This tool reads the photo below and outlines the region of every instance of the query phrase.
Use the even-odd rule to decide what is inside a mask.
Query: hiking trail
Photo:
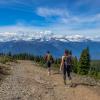
[[[0,87],[0,100],[99,100],[100,96],[100,87],[92,86],[80,85],[82,84],[75,86],[77,87],[70,87],[68,88],[66,84],[66,86],[64,85],[62,75],[57,73],[53,71],[51,76],[48,76],[47,71],[47,69],[37,66],[31,61],[19,61],[19,63],[13,64],[12,67],[12,71],[11,75],[8,76],[3,82]],[[73,79],[74,82],[79,82],[75,79]]]

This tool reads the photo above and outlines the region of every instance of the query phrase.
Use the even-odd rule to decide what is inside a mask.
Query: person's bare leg
[[[49,67],[48,70],[48,74],[50,77],[51,73],[51,67]]]

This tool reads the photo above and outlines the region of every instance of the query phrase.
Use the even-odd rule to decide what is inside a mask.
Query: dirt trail
[[[19,63],[12,66],[12,71],[13,71],[11,75],[6,78],[3,82],[0,88],[0,100],[99,100],[100,96],[99,97],[99,92],[98,94],[96,90],[95,92],[96,87],[92,87],[80,85],[76,86],[78,87],[73,88],[69,88],[66,86],[64,86],[61,74],[58,74],[54,72],[52,74],[50,77],[47,74],[47,70],[43,68],[35,66],[31,61],[20,61]]]

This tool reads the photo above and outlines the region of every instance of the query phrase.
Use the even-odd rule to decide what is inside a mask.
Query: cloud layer
[[[98,0],[92,0],[92,3],[91,0],[55,0],[28,0],[30,1],[24,0],[0,0],[0,10],[1,14],[0,23],[0,31],[20,31],[18,30],[27,31],[35,31],[50,30],[56,33],[76,34],[77,33],[83,34],[96,35],[94,34],[100,35],[100,1]],[[20,25],[18,24],[19,22],[20,24]],[[8,16],[7,14],[8,12]]]

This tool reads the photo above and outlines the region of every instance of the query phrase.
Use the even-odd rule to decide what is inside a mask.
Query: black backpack
[[[72,65],[72,57],[71,56],[67,56],[64,61],[65,65],[67,66],[68,65]]]
[[[67,58],[67,63],[68,65],[72,65],[72,58],[73,57],[69,56]]]

